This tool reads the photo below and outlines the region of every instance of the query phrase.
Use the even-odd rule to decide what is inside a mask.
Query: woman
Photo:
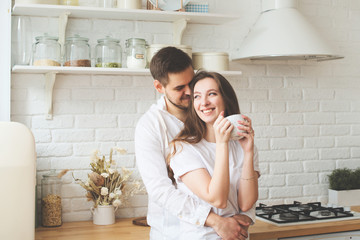
[[[245,121],[240,122],[239,130],[238,134],[244,137],[239,140],[230,140],[231,131],[235,127],[224,117],[240,112],[235,92],[229,83],[224,77],[217,73],[203,71],[196,74],[190,84],[191,94],[191,100],[186,119],[184,123],[184,128],[170,144],[171,152],[167,160],[173,173],[172,178],[180,189],[188,194],[197,196],[200,201],[204,201],[212,205],[214,212],[222,216],[229,216],[251,209],[258,197],[258,180],[259,174],[257,152],[254,148],[254,134],[251,123],[251,119],[243,115]],[[182,222],[182,228],[183,235],[181,239],[221,239],[212,228],[198,227]]]

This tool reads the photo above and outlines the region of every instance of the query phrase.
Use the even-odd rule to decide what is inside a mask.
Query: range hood
[[[335,53],[329,45],[317,31],[300,13],[297,9],[297,0],[262,0],[262,12],[255,24],[234,55],[233,60],[247,59],[254,60],[308,60],[323,61],[344,58]]]

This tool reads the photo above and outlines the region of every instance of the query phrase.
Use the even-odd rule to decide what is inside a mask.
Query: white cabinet
[[[174,27],[178,21],[186,20],[187,23],[208,24],[223,24],[238,19],[238,16],[221,14],[207,13],[179,12],[148,10],[138,9],[140,10],[127,10],[115,8],[100,8],[94,7],[72,6],[33,4],[15,4],[12,11],[12,16],[26,16],[59,17],[61,22],[63,17],[76,18],[108,19],[119,20],[147,21],[154,22],[173,22]],[[92,67],[88,68],[82,67],[57,67],[23,66],[17,65],[12,68],[13,73],[39,74],[44,74],[46,79],[45,83],[46,99],[46,119],[52,119],[52,96],[53,88],[57,74],[87,74],[94,75],[98,74],[117,75],[150,75],[149,69],[142,69],[138,70],[123,68],[98,68]],[[225,71],[220,73],[226,76],[233,75],[240,75],[241,71]],[[65,36],[65,28],[59,33],[61,41],[61,35]]]

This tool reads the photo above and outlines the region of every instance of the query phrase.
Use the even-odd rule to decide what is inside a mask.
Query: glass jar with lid
[[[131,38],[126,40],[126,45],[125,43],[126,49],[126,58],[127,68],[136,69],[141,69],[146,67],[146,62],[147,64],[146,57],[146,44],[147,46],[145,39],[135,38]]]
[[[98,39],[98,43],[95,48],[96,57],[96,61],[95,66],[98,67],[119,68],[121,68],[122,64],[122,49],[120,45],[120,40],[112,38],[108,36],[107,36],[103,39]]]
[[[82,37],[76,34],[72,37],[68,37],[66,38],[65,47],[64,66],[81,67],[91,67],[91,53],[90,46],[88,43],[89,39],[84,37]]]
[[[32,65],[37,66],[60,66],[61,59],[60,54],[61,56],[61,49],[60,45],[58,41],[58,37],[50,36],[46,33],[42,36],[39,36],[35,37],[36,41],[33,45],[32,64]]]
[[[56,227],[62,225],[62,214],[61,193],[61,189],[62,183],[60,177],[59,179],[55,171],[56,170],[52,170],[48,173],[43,175],[41,182],[41,214],[42,218],[41,220],[42,226],[47,227]]]

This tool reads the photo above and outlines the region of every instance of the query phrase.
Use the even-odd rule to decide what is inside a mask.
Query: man
[[[176,48],[172,47],[168,47],[160,50],[152,59],[150,65],[150,70],[154,80],[153,84],[156,90],[164,95],[140,118],[135,131],[135,150],[137,166],[147,190],[149,199],[147,221],[151,227],[150,236],[150,240],[160,240],[177,239],[181,238],[181,234],[178,230],[178,225],[180,220],[201,226],[206,226],[214,228],[218,235],[224,239],[239,239],[243,240],[247,238],[247,230],[249,225],[254,219],[254,209],[230,218],[223,218],[210,211],[210,206],[199,202],[193,199],[187,195],[176,189],[169,178],[166,164],[167,148],[169,142],[179,133],[183,126],[183,122],[185,118],[185,109],[189,106],[190,90],[188,85],[194,76],[194,71],[191,59],[187,54]]]

